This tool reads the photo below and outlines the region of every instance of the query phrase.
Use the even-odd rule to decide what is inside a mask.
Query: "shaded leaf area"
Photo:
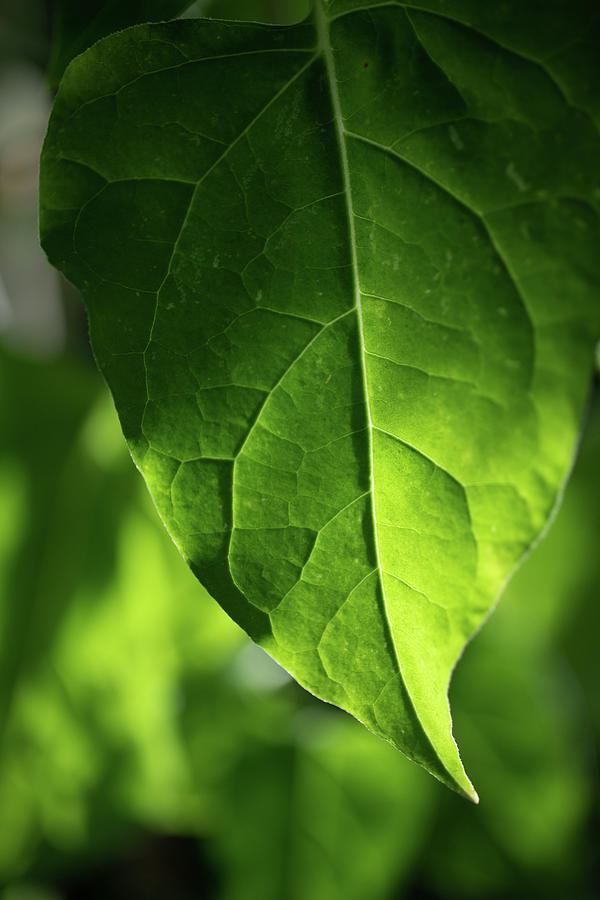
[[[81,288],[88,307],[95,353],[112,389],[127,440],[173,538],[203,584],[228,612],[311,692],[346,709],[458,791],[474,797],[452,738],[447,688],[453,666],[515,565],[543,528],[569,467],[589,386],[599,322],[598,193],[595,170],[600,141],[584,78],[564,61],[564,40],[579,42],[596,22],[588,3],[567,5],[481,8],[475,3],[376,4],[338,1],[315,5],[315,20],[285,29],[192,20],[127,30],[104,41],[75,62],[59,93],[43,157],[41,230],[49,258]]]
[[[175,19],[185,12],[188,17],[204,15],[220,18],[286,23],[298,21],[309,13],[309,0],[119,0],[95,0],[83,4],[72,0],[56,0],[52,5],[52,51],[47,72],[50,87],[56,88],[68,64],[73,58],[104,37],[134,24]]]
[[[347,717],[303,693],[259,648],[254,647],[197,585],[162,528],[128,460],[112,407],[91,373],[69,364],[33,364],[2,354],[0,364],[4,400],[0,407],[0,487],[4,500],[0,522],[0,572],[3,612],[0,624],[0,658],[11,659],[14,647],[29,647],[13,680],[0,751],[0,884],[9,886],[7,898],[34,891],[67,900],[99,896],[138,898],[203,896],[220,900],[382,900],[399,897],[488,898],[587,896],[593,885],[598,834],[586,828],[596,809],[598,716],[590,729],[589,707],[597,702],[597,656],[585,653],[596,601],[598,506],[598,410],[555,526],[511,583],[503,605],[479,641],[468,650],[454,687],[457,733],[470,748],[466,760],[477,779],[483,801],[478,810],[441,790],[388,746]],[[36,438],[32,423],[46,424],[45,448]],[[19,597],[25,613],[19,618],[11,598]]]
[[[52,26],[53,30],[52,51],[47,72],[50,87],[56,88],[67,66],[71,60],[103,37],[140,22],[162,21],[176,18],[188,7],[192,5],[193,0],[87,0],[83,3],[72,0],[56,0],[52,5]]]

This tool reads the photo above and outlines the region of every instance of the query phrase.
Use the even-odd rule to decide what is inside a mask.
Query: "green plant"
[[[446,689],[454,664],[508,577],[550,517],[571,463],[593,371],[593,351],[599,332],[598,118],[588,33],[598,18],[589,3],[486,5],[466,0],[412,4],[317,0],[310,19],[287,28],[191,20],[135,27],[106,38],[72,62],[60,85],[42,160],[41,230],[48,256],[82,291],[89,313],[94,354],[110,385],[131,452],[173,537],[200,580],[236,621],[314,694],[343,707],[450,786],[474,798],[452,737]]]

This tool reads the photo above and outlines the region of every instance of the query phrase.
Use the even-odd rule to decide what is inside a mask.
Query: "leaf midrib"
[[[328,22],[325,16],[321,0],[315,0],[313,13],[318,39],[317,50],[324,59],[332,104],[337,141],[339,149],[347,217],[354,287],[354,304],[349,311],[356,310],[359,332],[362,382],[367,416],[367,428],[369,448],[370,478],[370,503],[376,559],[376,569],[381,592],[384,623],[393,653],[393,662],[402,682],[416,719],[431,750],[440,763],[443,769],[449,772],[448,768],[423,723],[402,669],[389,613],[384,581],[385,570],[381,561],[375,503],[375,488],[373,434],[375,430],[382,431],[372,421],[367,375],[366,358],[367,352],[365,343],[356,236],[354,217],[350,171],[347,152],[346,139],[348,133],[345,128],[337,82],[333,53],[329,39]]]
[[[369,491],[377,570],[383,603],[384,615],[397,669],[401,673],[401,668],[396,649],[391,622],[388,612],[387,601],[383,579],[383,570],[379,545],[375,504],[375,489],[373,443],[373,432],[374,428],[372,420],[366,368],[366,350],[360,288],[359,270],[350,173],[342,111],[332,50],[329,39],[328,24],[323,11],[321,0],[316,0],[314,7],[314,16],[318,40],[317,46],[324,59],[334,115],[334,124],[340,155],[348,228],[354,289],[354,304],[351,309],[356,310],[359,332],[362,381],[367,419],[367,428],[369,452]]]

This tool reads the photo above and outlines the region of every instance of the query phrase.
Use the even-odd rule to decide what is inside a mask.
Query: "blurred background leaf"
[[[537,898],[590,900],[598,896],[600,681],[598,646],[600,403],[593,404],[582,450],[555,524],[509,585],[503,600],[457,668],[452,690],[456,733],[482,798],[478,809],[450,793],[346,715],[311,698],[237,628],[195,582],[165,532],[126,451],[109,396],[90,358],[79,299],[44,263],[36,238],[36,163],[50,102],[44,80],[52,33],[59,36],[49,74],[52,81],[71,55],[99,36],[113,13],[125,25],[134,5],[99,4],[58,6],[29,0],[0,1],[0,448],[0,896],[4,900],[215,898],[219,900],[444,900],[448,898]],[[307,14],[304,0],[203,0],[185,13],[290,22]],[[78,44],[77,29],[85,18],[86,38]]]

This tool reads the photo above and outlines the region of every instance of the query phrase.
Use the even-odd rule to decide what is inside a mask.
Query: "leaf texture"
[[[454,789],[475,798],[453,742],[447,692],[453,666],[515,565],[545,526],[569,468],[587,395],[599,325],[598,112],[592,99],[593,65],[573,66],[573,48],[586,42],[596,20],[586,2],[482,4],[461,0],[415,3],[318,2],[307,22],[285,28],[199,20],[135,27],[102,41],[71,64],[59,90],[42,158],[40,230],[48,256],[83,291],[95,354],[112,390],[127,440],[168,529],[198,578],[238,623],[314,694],[346,709]]]

